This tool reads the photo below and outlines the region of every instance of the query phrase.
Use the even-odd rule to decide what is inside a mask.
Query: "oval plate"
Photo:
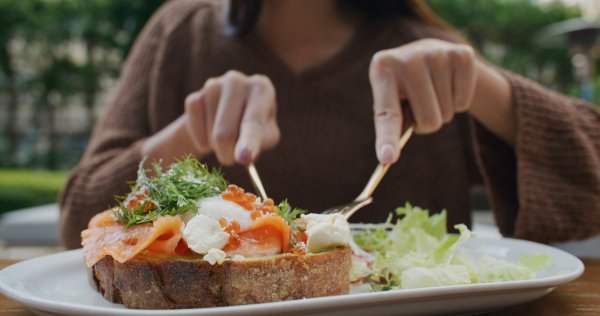
[[[280,302],[239,306],[172,310],[143,310],[127,309],[121,305],[109,303],[89,285],[81,249],[74,250],[28,260],[11,266],[0,271],[0,292],[9,298],[23,304],[36,313],[43,315],[230,315],[265,315],[278,314],[345,315],[351,314],[404,315],[443,314],[474,312],[481,312],[498,309],[530,301],[549,293],[558,285],[574,280],[584,272],[583,263],[577,258],[561,250],[548,246],[528,241],[507,238],[501,239],[473,238],[463,246],[475,257],[486,254],[513,262],[517,261],[520,256],[527,254],[545,254],[551,257],[551,265],[540,271],[537,278],[531,280],[451,286],[370,293],[353,294]]]

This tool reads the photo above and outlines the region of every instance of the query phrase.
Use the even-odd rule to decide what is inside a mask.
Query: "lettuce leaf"
[[[529,255],[521,257],[519,262],[513,263],[487,255],[476,260],[462,247],[472,236],[471,231],[463,224],[455,225],[460,234],[447,234],[446,225],[446,211],[436,214],[430,215],[428,211],[408,204],[395,211],[401,218],[392,224],[390,216],[385,223],[374,228],[369,228],[354,235],[355,244],[362,249],[354,252],[366,251],[369,255],[369,275],[365,279],[375,291],[398,289],[404,289],[451,285],[531,279],[535,277],[538,271],[549,264],[551,259],[546,255]],[[361,265],[363,274],[365,265]],[[360,260],[365,260],[363,255]]]

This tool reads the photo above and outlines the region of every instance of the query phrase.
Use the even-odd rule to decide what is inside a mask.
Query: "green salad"
[[[463,224],[455,225],[460,234],[446,234],[446,211],[430,216],[428,211],[408,204],[395,210],[400,219],[393,223],[390,216],[384,224],[362,226],[361,232],[354,235],[354,242],[361,248],[355,250],[352,272],[352,280],[369,284],[373,290],[379,291],[428,287],[531,279],[535,277],[538,271],[550,263],[550,258],[542,253],[522,256],[518,262],[510,262],[488,255],[484,255],[476,259],[462,246],[472,237],[471,231]]]

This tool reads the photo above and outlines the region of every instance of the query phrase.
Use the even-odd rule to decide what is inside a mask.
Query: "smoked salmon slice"
[[[181,227],[183,223],[179,217],[169,216],[163,216],[156,219],[153,223],[149,223],[134,225],[128,228],[114,220],[113,210],[108,210],[93,217],[90,222],[87,229],[81,232],[83,250],[87,267],[90,267],[102,259],[107,256],[111,256],[121,264],[132,258],[144,250],[173,255],[177,253],[178,244],[182,238]]]
[[[256,230],[260,228],[269,227],[274,229],[279,233],[279,237],[281,241],[281,252],[284,253],[288,251],[291,235],[291,229],[290,227],[281,216],[273,215],[266,215],[256,218],[250,230]]]
[[[228,256],[232,257],[235,255],[241,255],[247,257],[262,256],[275,255],[281,253],[282,244],[279,230],[269,226],[264,226],[259,228],[240,233],[235,242],[231,242],[224,247],[223,250]]]
[[[266,255],[272,255],[287,252],[289,247],[291,234],[291,228],[282,217],[275,215],[264,215],[256,219],[251,228],[246,231],[236,233],[236,238],[224,247],[224,250],[228,256],[241,255],[248,257]]]

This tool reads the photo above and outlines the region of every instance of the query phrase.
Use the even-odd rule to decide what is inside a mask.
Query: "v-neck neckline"
[[[259,60],[262,63],[268,64],[273,70],[283,77],[296,81],[309,81],[321,76],[335,71],[353,61],[360,55],[364,53],[366,38],[368,40],[372,30],[377,23],[372,20],[364,20],[358,27],[350,39],[340,50],[330,57],[325,60],[299,72],[294,71],[291,66],[287,63],[272,49],[271,49],[255,30],[254,30],[242,38],[242,42],[244,42]]]

